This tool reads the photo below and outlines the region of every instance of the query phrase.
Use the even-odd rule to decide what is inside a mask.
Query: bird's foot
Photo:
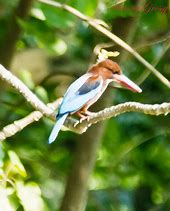
[[[77,121],[76,122],[74,125],[75,128],[79,123],[80,123],[88,117],[84,115],[80,112],[76,112],[76,116],[77,115],[81,118]]]
[[[83,112],[83,114],[80,112],[75,113],[81,118],[74,124],[74,128],[75,127],[80,123],[81,123],[85,120],[89,120],[90,117],[95,114],[94,112],[87,111]]]

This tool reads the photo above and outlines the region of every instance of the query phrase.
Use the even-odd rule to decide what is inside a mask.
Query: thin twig
[[[23,95],[26,100],[37,110],[41,111],[44,114],[48,116],[49,115],[53,113],[53,110],[46,106],[34,93],[30,91],[28,87],[20,80],[9,71],[6,69],[1,65],[0,66],[0,78],[10,84]]]
[[[133,18],[130,25],[130,29],[128,33],[126,38],[124,39],[126,39],[126,43],[127,43],[132,46],[133,44],[134,38],[137,30],[139,26],[139,23],[141,18],[142,12],[144,9],[146,2],[146,0],[138,0],[137,2],[136,0],[135,6],[136,8],[140,8],[140,12],[139,10],[138,12],[135,16],[135,18]],[[128,60],[127,59],[127,58],[129,54],[128,55],[128,51],[123,51],[121,55],[121,58],[120,63],[122,63]]]
[[[169,49],[170,47],[170,39],[169,42],[168,42],[164,44],[164,48],[160,55],[159,54],[158,58],[155,59],[152,63],[153,66],[156,66],[159,62],[161,59],[166,53]],[[147,78],[150,74],[150,72],[149,72],[145,69],[141,75],[139,77],[137,81],[138,86],[139,85],[143,83]]]
[[[0,141],[4,140],[8,137],[10,137],[14,135],[18,132],[22,130],[27,126],[32,123],[38,121],[44,116],[42,112],[38,111],[34,111],[30,113],[30,114],[23,118],[19,120],[14,121],[13,123],[6,126],[0,132]],[[55,102],[47,104],[47,105],[49,109],[53,109],[53,113],[48,116],[55,120],[55,112],[54,112],[58,107],[61,102],[62,98],[60,98],[55,101]]]
[[[108,37],[116,43],[125,49],[135,57],[149,70],[163,83],[169,88],[170,88],[170,83],[168,79],[164,77],[161,73],[148,62],[139,54],[130,46],[125,42],[119,38],[119,37],[112,33],[104,27],[102,26],[105,25],[100,23],[100,22],[85,15],[74,8],[68,5],[57,2],[56,2],[49,0],[38,0],[38,1],[55,7],[63,9],[71,13],[76,16],[85,21],[90,25]]]
[[[145,48],[153,45],[159,44],[165,42],[170,39],[170,31],[164,35],[160,37],[152,38],[152,39],[150,38],[149,40],[145,40],[142,44],[141,42],[136,44],[135,44],[134,48],[137,49]]]

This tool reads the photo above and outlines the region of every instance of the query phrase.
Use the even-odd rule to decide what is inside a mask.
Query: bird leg
[[[94,115],[95,113],[96,112],[91,112],[87,110],[82,113],[89,117]]]
[[[79,118],[80,116],[80,119],[87,117],[80,112],[82,111],[78,111],[75,113]]]
[[[84,107],[83,107],[81,111],[82,111],[82,113],[89,117],[94,115],[95,113],[96,112],[92,112],[88,111],[88,108],[90,107],[86,106]]]
[[[77,114],[80,118],[74,125],[75,128],[78,124],[87,119],[88,120],[91,116],[95,114],[94,112],[91,112],[87,110],[87,107],[85,107],[81,110],[76,112],[76,116]]]

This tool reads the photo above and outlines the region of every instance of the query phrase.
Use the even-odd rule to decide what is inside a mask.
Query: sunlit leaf
[[[55,52],[57,55],[62,55],[66,52],[67,48],[67,46],[66,42],[62,41],[64,40],[58,39],[52,46],[52,48]]]
[[[14,208],[10,202],[9,198],[8,198],[9,196],[8,189],[1,187],[1,182],[0,185],[0,209],[4,210],[5,211],[14,211]]]
[[[48,95],[46,90],[41,86],[36,86],[35,91],[35,92],[44,102],[48,102]]]
[[[42,12],[43,11],[37,8],[32,8],[31,13],[32,16],[35,17],[40,20],[44,20],[42,21],[46,20],[44,13]]]
[[[97,9],[97,6],[99,1],[97,0],[92,0],[94,1],[89,0],[83,1],[85,0],[71,0],[70,2],[71,6],[72,6],[85,14],[89,16],[93,17]]]
[[[23,70],[21,71],[20,72],[20,77],[23,82],[31,89],[33,89],[34,88],[34,84],[33,79],[31,73],[27,70]]]
[[[42,199],[41,195],[41,191],[39,187],[36,183],[32,182],[25,184],[22,182],[17,182],[16,184],[17,194],[25,211],[44,211],[45,209],[45,205]]]
[[[21,176],[26,177],[27,176],[26,171],[22,163],[17,155],[14,151],[9,150],[8,153],[10,160],[13,165],[17,171]]]

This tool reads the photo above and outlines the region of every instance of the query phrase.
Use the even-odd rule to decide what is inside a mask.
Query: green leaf
[[[87,1],[81,0],[71,0],[70,3],[70,5],[78,10],[91,17],[94,17],[95,14],[97,9],[98,4],[98,0],[85,0]]]
[[[27,70],[24,70],[20,71],[20,77],[21,79],[25,84],[27,86],[31,89],[34,89],[35,84],[34,83],[31,73]]]
[[[13,165],[17,171],[22,177],[26,177],[27,175],[26,171],[22,163],[17,155],[14,151],[9,150],[8,153],[10,160]]]
[[[74,26],[74,21],[75,17],[72,15],[71,15],[65,11],[63,10],[54,8],[50,6],[44,5],[42,3],[41,8],[41,9],[46,18],[46,22],[50,27],[54,27],[62,29],[68,29],[68,27],[70,27]]]
[[[31,11],[31,15],[36,18],[43,21],[46,20],[44,13],[42,12],[43,11],[38,8],[32,8]]]
[[[35,92],[39,98],[40,97],[44,102],[48,102],[48,94],[46,90],[41,86],[37,86],[35,89]]]

